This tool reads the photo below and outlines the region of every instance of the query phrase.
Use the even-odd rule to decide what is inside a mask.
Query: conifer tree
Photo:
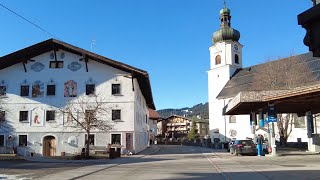
[[[190,141],[194,141],[194,138],[195,140],[198,136],[198,131],[196,127],[196,123],[195,120],[192,120],[192,126],[190,132],[188,134],[188,140]]]

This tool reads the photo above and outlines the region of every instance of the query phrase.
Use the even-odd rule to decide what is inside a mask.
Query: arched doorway
[[[54,136],[47,136],[43,138],[43,156],[55,156],[56,154],[56,140]]]

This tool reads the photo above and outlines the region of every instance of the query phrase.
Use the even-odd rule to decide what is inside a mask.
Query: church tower
[[[230,11],[224,3],[224,8],[220,10],[220,29],[213,33],[212,40],[212,45],[209,49],[210,53],[210,69],[208,72],[208,84],[209,120],[210,136],[214,142],[215,141],[226,142],[229,132],[227,132],[228,128],[226,128],[227,124],[229,121],[228,117],[222,115],[222,111],[224,107],[228,102],[228,99],[222,99],[220,100],[216,98],[226,84],[230,78],[238,68],[242,68],[242,50],[243,46],[238,42],[240,38],[240,32],[232,28],[231,27],[231,18]]]

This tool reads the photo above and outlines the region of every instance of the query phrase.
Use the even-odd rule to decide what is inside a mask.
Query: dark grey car
[[[241,155],[247,154],[250,155],[256,155],[257,153],[256,145],[254,144],[252,140],[236,140],[230,147],[230,153],[236,155],[240,154]]]

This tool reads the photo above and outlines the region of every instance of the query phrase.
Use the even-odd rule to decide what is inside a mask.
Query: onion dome
[[[229,40],[238,42],[240,38],[240,33],[238,30],[231,28],[231,21],[230,10],[225,6],[224,8],[220,10],[220,29],[213,33],[212,40],[213,44],[217,43],[217,42]]]
[[[224,7],[224,8],[220,10],[220,14],[226,13],[230,14],[230,10],[228,8]]]

